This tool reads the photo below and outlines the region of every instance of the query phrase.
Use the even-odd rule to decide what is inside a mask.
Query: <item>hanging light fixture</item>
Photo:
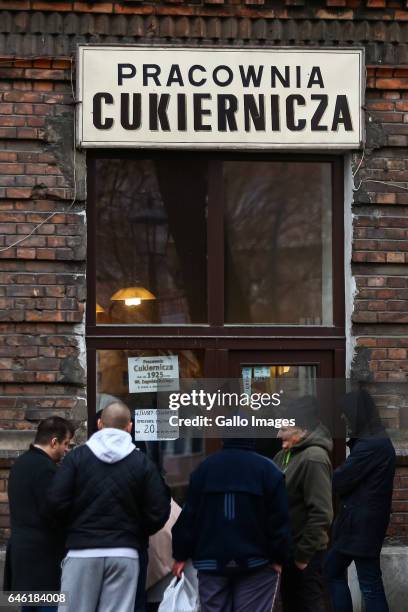
[[[136,306],[140,305],[143,300],[154,300],[156,299],[155,295],[148,290],[142,287],[126,287],[128,288],[123,288],[114,293],[111,297],[111,301],[120,301],[124,302],[126,306]]]
[[[105,310],[100,304],[96,303],[96,314],[104,313],[105,311]]]

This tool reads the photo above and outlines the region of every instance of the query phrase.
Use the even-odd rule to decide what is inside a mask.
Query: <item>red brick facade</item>
[[[356,283],[352,319],[352,333],[355,343],[351,375],[369,382],[406,383],[408,371],[408,64],[403,33],[408,26],[408,2],[387,0],[326,0],[311,8],[305,0],[193,0],[89,2],[58,2],[13,0],[0,3],[4,20],[0,35],[9,29],[4,43],[26,52],[1,51],[0,66],[0,425],[0,525],[4,539],[8,534],[6,479],[14,451],[23,448],[24,439],[16,434],[34,427],[39,419],[52,414],[80,417],[84,416],[86,376],[85,368],[84,311],[86,296],[85,271],[86,262],[84,154],[76,153],[76,190],[74,190],[74,45],[78,42],[105,40],[111,27],[115,42],[123,37],[126,43],[149,40],[182,44],[184,39],[221,44],[274,44],[278,39],[295,45],[352,44],[366,46],[368,67],[366,96],[367,140],[363,161],[354,182],[362,187],[354,193],[353,218],[352,272]],[[408,540],[408,468],[401,463],[397,474],[390,536],[397,540]],[[407,400],[392,389],[383,403],[383,414],[392,429],[407,427],[402,409]],[[71,44],[71,52],[40,57],[40,36],[48,37],[52,48]],[[32,235],[15,246],[3,250],[28,235],[42,221],[46,220]],[[354,169],[361,158],[362,151],[354,154]],[[22,36],[30,30],[30,37],[26,48]]]
[[[79,354],[82,341],[85,297],[85,277],[84,272],[86,248],[85,221],[79,193],[75,205],[71,204],[75,196],[73,185],[73,120],[74,108],[71,85],[71,61],[58,59],[12,60],[1,58],[0,63],[0,267],[0,428],[14,436],[13,432],[33,428],[38,419],[54,414],[71,417],[84,401],[85,371]],[[6,481],[10,459],[0,457],[0,528],[8,527]],[[13,442],[4,431],[1,448],[12,451]],[[46,221],[30,237],[13,247],[3,250],[22,239],[42,221]],[[67,140],[63,143],[57,127],[61,122],[68,123],[62,134]],[[61,157],[65,147],[65,162]]]

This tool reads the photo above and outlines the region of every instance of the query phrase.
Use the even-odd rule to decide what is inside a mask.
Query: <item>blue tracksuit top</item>
[[[184,507],[173,529],[173,557],[179,561],[192,559],[195,567],[202,571],[222,573],[253,570],[271,563],[283,563],[287,559],[290,543],[290,533],[287,498],[284,475],[272,461],[256,453],[246,441],[225,442],[224,449],[210,456],[192,473]]]

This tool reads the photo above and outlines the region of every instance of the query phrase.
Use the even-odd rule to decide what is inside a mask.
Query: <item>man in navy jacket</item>
[[[349,440],[350,453],[344,464],[335,470],[333,480],[333,489],[340,499],[340,511],[334,526],[333,545],[326,562],[326,574],[329,584],[334,612],[353,612],[352,600],[346,579],[346,569],[354,560],[366,612],[389,612],[382,580],[380,564],[380,554],[390,517],[396,458],[393,446],[381,422],[374,401],[366,390],[346,394],[342,410],[353,437]]]
[[[254,441],[245,439],[230,439],[224,441],[223,449],[207,458],[192,474],[185,506],[173,529],[173,555],[175,559],[174,573],[180,577],[186,560],[192,558],[194,567],[198,570],[201,612],[221,612],[225,610],[244,612],[268,612],[272,609],[278,585],[278,575],[288,555],[290,534],[287,498],[283,474],[272,461],[256,453]]]

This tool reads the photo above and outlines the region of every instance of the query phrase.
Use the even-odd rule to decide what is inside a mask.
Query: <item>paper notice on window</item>
[[[169,421],[170,417],[175,415],[172,411],[164,409],[135,409],[135,416],[134,437],[135,441],[161,441],[178,439],[179,435],[179,429],[178,425],[170,425]]]
[[[251,383],[252,371],[252,367],[243,367],[242,370],[243,392],[248,395],[251,395]]]
[[[254,374],[254,380],[258,381],[259,380],[264,380],[269,378],[270,376],[270,367],[268,366],[257,366],[253,368]]]
[[[178,356],[150,356],[146,357],[128,358],[129,393],[139,393],[165,391],[174,391],[179,389],[179,369]]]

